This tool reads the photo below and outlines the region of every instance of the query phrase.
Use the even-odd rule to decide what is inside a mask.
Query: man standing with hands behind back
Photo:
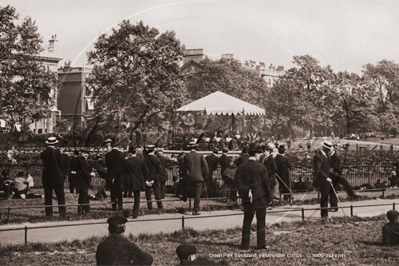
[[[249,160],[238,167],[235,177],[244,209],[244,216],[242,236],[242,249],[249,249],[251,224],[255,213],[256,213],[257,225],[257,249],[265,249],[266,247],[265,231],[266,225],[266,209],[272,198],[272,194],[270,186],[270,182],[267,171],[265,166],[258,162],[260,158],[262,151],[259,145],[253,142],[249,147]]]
[[[52,217],[53,213],[52,202],[52,194],[53,189],[57,197],[59,208],[59,212],[61,219],[65,218],[66,214],[65,200],[64,185],[64,174],[62,162],[62,157],[61,152],[54,148],[58,141],[55,137],[49,137],[46,143],[48,146],[41,154],[40,156],[43,162],[43,166],[42,181],[44,190],[45,198],[45,206],[46,217]]]

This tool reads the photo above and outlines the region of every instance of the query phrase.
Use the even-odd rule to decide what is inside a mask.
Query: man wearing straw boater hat
[[[316,151],[316,153],[313,158],[314,165],[314,169],[313,186],[320,188],[321,197],[320,204],[321,208],[328,208],[328,202],[329,196],[331,207],[337,208],[337,198],[335,194],[333,189],[332,184],[335,180],[331,180],[334,176],[329,174],[332,168],[333,168],[330,154],[332,147],[332,143],[328,141],[324,141],[320,150]],[[328,218],[328,209],[321,209],[321,218]]]
[[[50,206],[53,205],[52,198],[53,189],[57,197],[59,208],[59,213],[61,218],[65,218],[66,214],[65,200],[64,187],[64,173],[62,163],[62,157],[60,152],[54,147],[58,142],[57,137],[49,137],[45,143],[47,144],[47,148],[42,152],[40,156],[43,162],[42,182],[44,190],[45,201],[46,209],[45,207],[46,217],[52,217],[53,213],[53,208]]]

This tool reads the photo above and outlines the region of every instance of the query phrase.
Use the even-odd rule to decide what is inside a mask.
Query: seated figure
[[[382,233],[383,245],[386,246],[395,246],[399,244],[399,212],[395,210],[391,210],[387,212],[387,217],[389,221],[389,223],[385,224],[382,228]]]

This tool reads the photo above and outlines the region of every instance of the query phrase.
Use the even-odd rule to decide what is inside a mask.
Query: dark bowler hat
[[[219,153],[219,149],[215,148],[213,149],[213,153],[218,154]]]
[[[193,254],[196,254],[196,248],[194,245],[186,243],[179,245],[176,250],[177,256],[178,254],[179,259],[188,259],[189,256]]]
[[[247,154],[249,151],[249,147],[245,146],[244,146],[242,151],[241,154]]]
[[[128,149],[129,153],[135,154],[137,150],[135,147],[131,146],[129,146],[129,151]]]
[[[223,150],[223,153],[228,153],[229,150],[227,148],[223,148],[222,152]]]
[[[125,224],[128,221],[127,218],[126,218],[122,216],[116,215],[117,216],[110,217],[107,221],[107,223],[111,225],[112,224],[117,225],[121,224]]]
[[[285,151],[286,150],[284,145],[280,145],[278,149],[280,151]]]
[[[49,145],[54,145],[54,144],[58,143],[58,141],[56,137],[49,137],[45,143]]]
[[[399,212],[395,210],[391,210],[387,212],[387,219],[388,217],[389,221],[393,221],[395,220],[398,215],[399,217]]]
[[[249,153],[262,153],[262,151],[260,145],[256,143],[252,143],[249,145],[248,152]]]

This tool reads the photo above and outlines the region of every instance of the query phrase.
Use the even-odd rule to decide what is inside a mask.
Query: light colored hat
[[[105,140],[104,143],[104,144],[108,143],[112,143],[112,140],[109,138]]]
[[[396,172],[395,171],[391,171],[392,176],[393,175],[396,175]]]
[[[268,143],[267,146],[268,149],[273,150],[274,150],[275,146],[273,143]]]
[[[332,148],[332,143],[329,141],[324,141],[322,145],[323,147],[328,149],[331,150]]]
[[[58,143],[58,141],[56,137],[49,137],[47,141],[45,143],[49,145],[53,145],[57,143]]]

